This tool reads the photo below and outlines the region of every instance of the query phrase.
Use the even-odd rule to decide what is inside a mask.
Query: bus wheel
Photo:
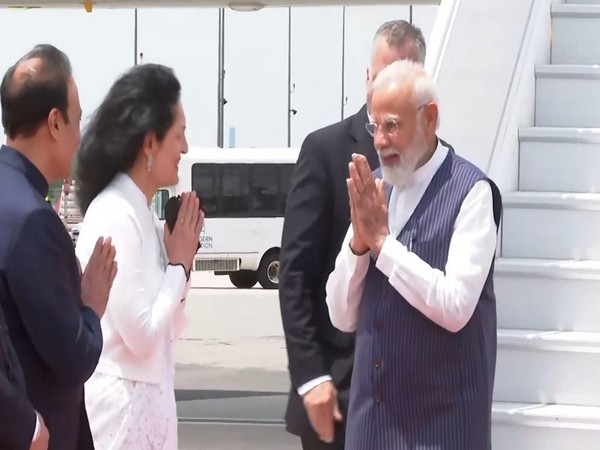
[[[257,280],[257,274],[255,271],[247,270],[242,270],[238,271],[229,273],[230,280],[235,287],[243,289],[247,289],[251,288],[256,284]]]
[[[279,282],[279,251],[274,251],[266,254],[260,264],[258,271],[258,283],[265,289],[277,289]]]

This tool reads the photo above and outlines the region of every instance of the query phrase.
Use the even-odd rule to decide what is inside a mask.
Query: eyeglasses
[[[374,138],[378,130],[379,130],[386,135],[389,136],[396,134],[400,128],[401,124],[398,120],[393,118],[389,118],[380,124],[371,122],[366,123],[365,127],[368,133]],[[428,105],[426,104],[422,104],[416,108],[416,112]]]

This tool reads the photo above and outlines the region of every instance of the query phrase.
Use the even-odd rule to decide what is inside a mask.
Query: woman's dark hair
[[[172,69],[156,64],[144,64],[132,68],[114,83],[104,100],[95,112],[82,137],[76,161],[76,195],[80,210],[84,215],[92,201],[112,180],[119,172],[126,172],[132,167],[142,148],[147,133],[154,132],[159,140],[163,139],[174,122],[174,108],[180,99],[181,86]]]

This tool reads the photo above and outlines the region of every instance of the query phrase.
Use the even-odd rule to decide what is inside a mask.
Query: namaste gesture
[[[360,154],[352,154],[352,160],[349,164],[349,176],[347,182],[350,201],[351,219],[353,230],[353,237],[350,245],[354,253],[363,254],[371,250],[377,257],[389,232],[388,225],[388,212],[386,204],[385,186],[383,180],[374,178],[371,169],[365,156]]]

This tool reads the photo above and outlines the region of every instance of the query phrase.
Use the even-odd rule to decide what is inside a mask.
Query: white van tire
[[[258,283],[265,289],[278,289],[279,281],[279,250],[271,250],[264,256],[259,266],[258,273]]]

